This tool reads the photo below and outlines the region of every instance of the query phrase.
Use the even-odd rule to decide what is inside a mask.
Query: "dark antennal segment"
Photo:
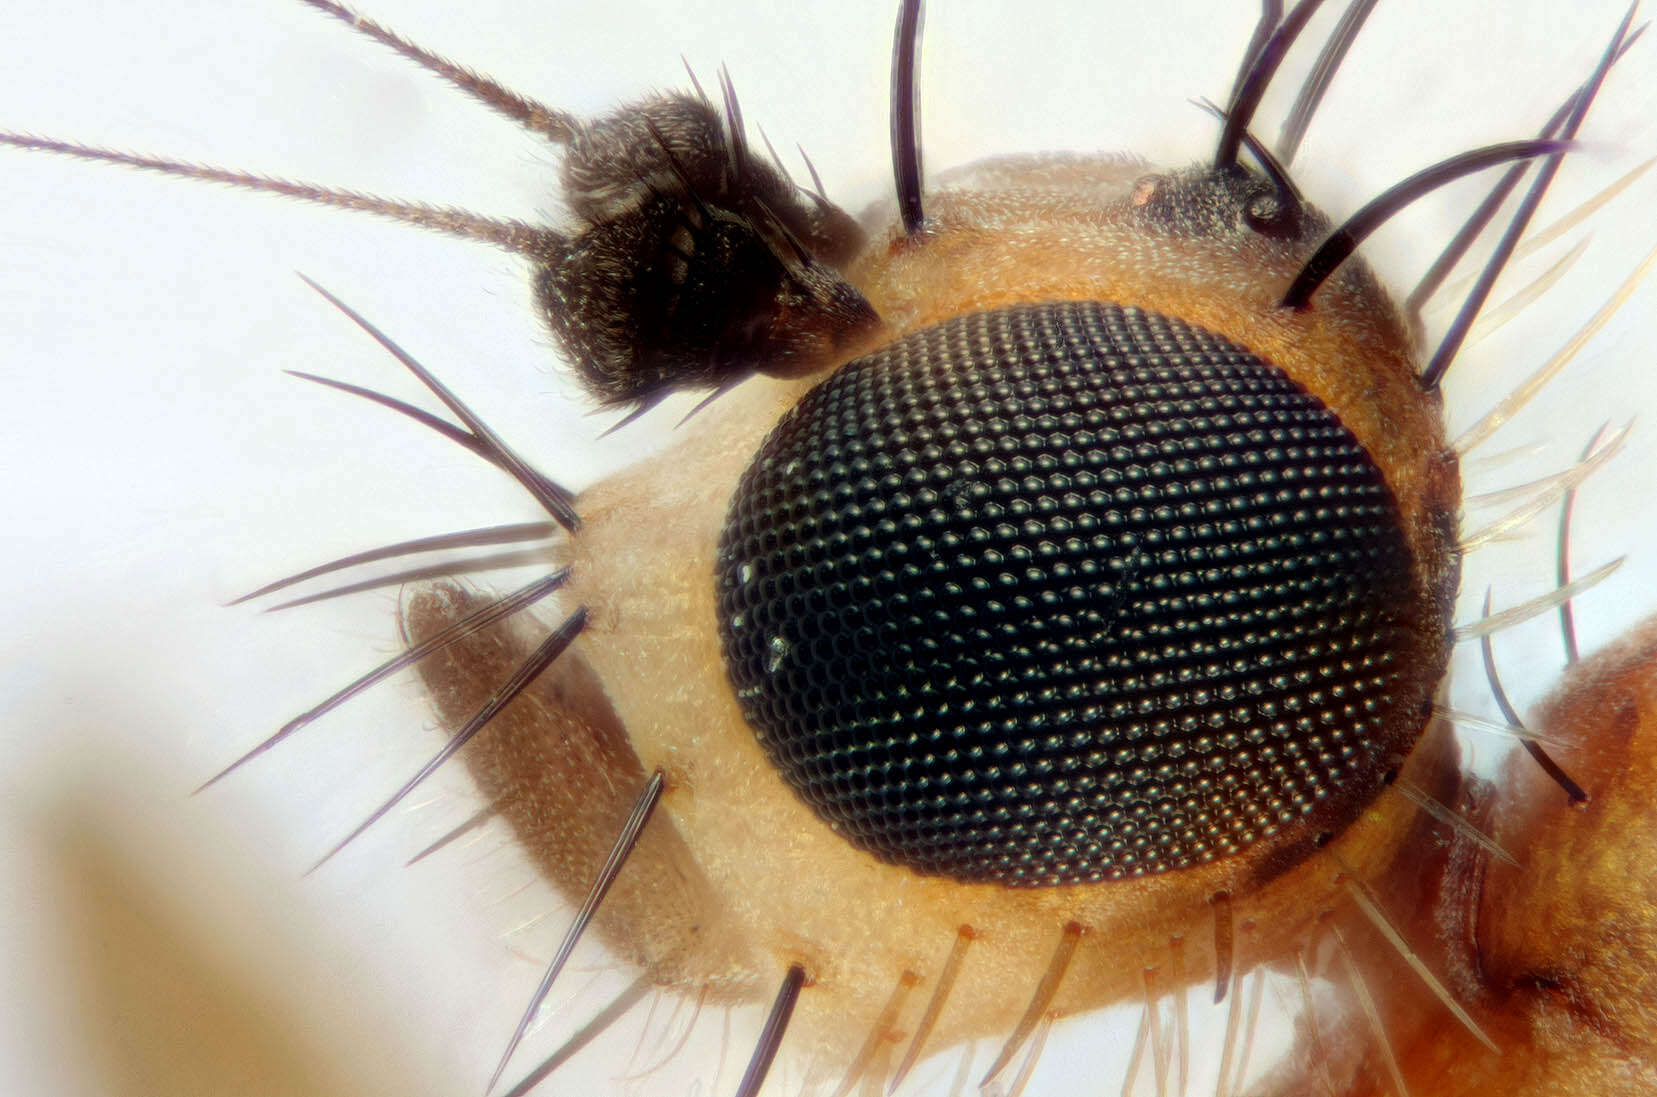
[[[922,0],[903,0],[895,29],[891,92],[891,150],[899,210],[906,234],[914,236],[924,228],[922,155],[920,136],[920,40],[924,13]]]
[[[1518,244],[1561,164],[1564,154],[1555,152],[1544,163],[1475,284],[1439,344],[1421,377],[1423,391],[1434,391],[1439,387],[1495,283]],[[1591,76],[1575,96],[1574,105],[1559,134],[1565,142],[1574,139],[1608,72],[1630,40],[1630,28],[1638,7],[1637,0],[1627,11]]]

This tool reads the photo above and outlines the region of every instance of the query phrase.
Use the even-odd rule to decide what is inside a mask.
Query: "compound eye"
[[[1160,315],[1096,302],[1015,307],[960,317],[912,334],[841,368],[799,402],[772,432],[743,476],[728,511],[716,574],[726,667],[747,720],[784,778],[822,818],[856,846],[916,872],[1021,886],[1092,882],[1190,867],[1277,840],[1337,830],[1357,815],[1419,728],[1417,590],[1394,499],[1371,458],[1328,408],[1274,366],[1206,331]]]

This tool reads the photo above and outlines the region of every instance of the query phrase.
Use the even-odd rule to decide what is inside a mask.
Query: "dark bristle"
[[[802,145],[797,144],[797,148],[807,169],[808,175],[812,182],[812,194],[822,206],[830,203],[820,175],[813,162]]]
[[[643,998],[657,988],[650,974],[642,974],[550,1056],[503,1095],[503,1097],[524,1097],[619,1020],[629,1015]]]
[[[494,1089],[537,1012],[626,862],[657,805],[665,788],[665,778],[661,770],[657,770],[645,785],[581,906],[572,920],[562,941],[521,1018],[486,1088],[486,1093]]]
[[[410,583],[513,568],[542,565],[547,561],[546,553],[539,549],[521,549],[482,555],[463,560],[450,561],[400,570],[283,601],[267,607],[264,612],[273,613],[379,589],[399,586]]]
[[[1572,522],[1579,485],[1574,483],[1567,491],[1562,502],[1556,553],[1556,582],[1561,589],[1571,583],[1570,543]],[[1559,606],[1562,639],[1568,667],[1579,662],[1580,655],[1575,624],[1573,600],[1567,597]],[[1582,452],[1580,460],[1586,462],[1599,446],[1609,430],[1610,424],[1606,422],[1598,429]]]
[[[343,22],[354,30],[384,45],[443,79],[497,113],[558,144],[568,143],[579,130],[579,123],[573,116],[510,90],[490,79],[422,48],[375,22],[329,0],[302,0],[308,5]]]
[[[1285,166],[1272,152],[1249,131],[1245,129],[1242,134],[1243,147],[1247,149],[1271,181],[1279,201],[1284,208],[1297,214],[1305,207],[1304,197]],[[1202,98],[1192,101],[1199,107],[1224,123],[1226,119],[1225,111],[1209,99]]]
[[[1572,803],[1580,806],[1589,802],[1590,797],[1584,789],[1567,774],[1539,743],[1527,737],[1521,739],[1521,744],[1548,776],[1565,791]],[[1506,694],[1495,665],[1491,635],[1486,633],[1480,637],[1481,651],[1488,685],[1503,717],[1513,728],[1525,731],[1526,726]],[[1492,592],[1487,588],[1483,606],[1483,616],[1490,616]]]
[[[447,406],[476,437],[499,457],[503,467],[538,501],[557,522],[572,533],[578,531],[581,523],[573,507],[573,496],[532,469],[479,418],[428,370],[374,325],[312,279],[300,274],[304,281],[395,357]]]
[[[499,465],[499,458],[480,440],[470,433],[425,410],[376,390],[302,371],[286,370],[289,375],[362,398],[405,416],[486,460]]]
[[[501,455],[475,435],[424,410],[380,392],[345,382],[301,371],[289,370],[285,371],[292,376],[357,396],[403,415],[432,430],[504,471],[511,472]],[[574,494],[566,488],[535,470],[531,469],[540,489],[552,497],[573,500]]]
[[[719,77],[727,134],[727,148],[732,181],[740,180],[747,177],[749,153],[741,108],[728,68],[722,65],[719,71]]]
[[[1405,300],[1405,309],[1411,315],[1418,315],[1428,300],[1439,288],[1493,218],[1525,173],[1527,165],[1511,166],[1454,236]],[[1554,137],[1571,113],[1585,88],[1579,87],[1559,106],[1538,133],[1539,140]],[[1643,25],[1625,38],[1615,60],[1620,60],[1639,39],[1645,30]]]
[[[1528,164],[1519,163],[1508,169],[1446,246],[1406,299],[1404,307],[1411,316],[1418,315],[1426,302],[1439,287],[1494,217],[1528,169]],[[1547,139],[1556,135],[1575,101],[1574,96],[1559,108],[1539,132],[1538,139]]]
[[[1226,109],[1227,122],[1216,150],[1213,165],[1216,170],[1224,170],[1235,164],[1242,141],[1242,134],[1248,127],[1270,82],[1290,48],[1323,0],[1301,0],[1252,58],[1247,75],[1240,80]]]
[[[423,553],[545,539],[553,536],[557,527],[550,523],[535,522],[502,525],[418,538],[344,556],[277,580],[226,603],[227,607],[245,603],[326,574],[382,560]]]
[[[215,784],[256,757],[264,753],[293,734],[379,682],[444,647],[473,634],[491,624],[533,604],[564,585],[571,571],[566,568],[543,577],[513,593],[497,600],[457,621],[356,679],[317,705],[288,721],[278,731],[230,764],[196,789],[197,794]]]
[[[805,982],[805,969],[796,963],[789,968],[779,989],[746,1069],[735,1092],[735,1097],[755,1097],[759,1093],[786,1032],[800,992]]]
[[[1283,0],[1263,0],[1261,13],[1257,20],[1241,60],[1228,96],[1228,101],[1235,99],[1244,82],[1253,68],[1257,58],[1281,22],[1283,15]]]
[[[1342,16],[1335,30],[1323,47],[1315,64],[1303,82],[1295,101],[1280,131],[1276,153],[1284,165],[1292,164],[1313,117],[1340,67],[1378,0],[1353,0]]]
[[[363,821],[306,871],[308,875],[320,868],[385,815],[457,753],[503,709],[564,652],[585,627],[589,612],[583,607],[578,609],[553,631],[501,686],[467,723],[412,777]]]
[[[1554,154],[1544,163],[1499,242],[1423,372],[1420,383],[1424,391],[1436,391],[1459,351],[1495,283],[1507,264],[1547,191],[1562,161],[1562,154]],[[1574,105],[1559,134],[1566,142],[1574,139],[1608,72],[1622,52],[1638,5],[1637,0],[1628,10],[1593,73],[1574,98]]]
[[[915,236],[924,226],[922,154],[920,132],[920,39],[923,21],[923,0],[903,0],[896,24],[891,81],[891,150],[899,210],[906,234]]]
[[[411,867],[440,851],[467,834],[479,829],[500,813],[503,805],[501,801],[496,801],[477,810],[460,823],[454,826],[404,862],[405,868]]]
[[[1555,140],[1529,140],[1492,145],[1453,156],[1414,174],[1385,191],[1360,209],[1328,237],[1302,267],[1281,301],[1281,308],[1304,309],[1317,289],[1348,258],[1367,237],[1401,209],[1431,191],[1470,174],[1499,164],[1549,155],[1559,155],[1570,147],[1570,142]]]

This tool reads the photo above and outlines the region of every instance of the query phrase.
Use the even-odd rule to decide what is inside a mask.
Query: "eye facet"
[[[1412,667],[1422,645],[1409,552],[1383,475],[1334,413],[1276,366],[1205,330],[1147,311],[1091,301],[1001,308],[928,327],[844,366],[804,397],[766,439],[732,497],[717,565],[719,617],[727,668],[748,722],[791,786],[851,843],[921,873],[1019,886],[1086,883],[1184,868],[1238,852],[1289,827],[1317,831],[1348,823],[1414,737],[1424,684]]]

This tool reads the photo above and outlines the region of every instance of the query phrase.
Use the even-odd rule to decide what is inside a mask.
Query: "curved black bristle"
[[[643,830],[658,804],[666,786],[664,773],[658,768],[645,785],[623,825],[611,850],[593,882],[518,1024],[486,1089],[486,1093],[493,1090],[539,1009],[636,845]]]
[[[1303,82],[1293,105],[1280,130],[1276,154],[1284,165],[1292,164],[1311,121],[1336,74],[1378,0],[1353,0],[1321,51],[1313,67]]]
[[[1283,0],[1263,0],[1261,13],[1258,18],[1238,67],[1231,90],[1228,94],[1228,101],[1235,99],[1245,80],[1253,69],[1255,61],[1281,22],[1283,15]]]
[[[302,280],[394,356],[455,414],[479,441],[498,456],[501,464],[543,507],[561,525],[572,533],[579,530],[581,522],[573,506],[574,496],[530,467],[513,451],[479,418],[428,370],[378,328],[315,281],[301,274]]]
[[[805,982],[805,969],[796,963],[789,968],[780,987],[744,1074],[735,1092],[735,1097],[756,1097],[762,1087],[789,1024],[801,989]]]
[[[1562,589],[1571,583],[1570,539],[1574,511],[1579,485],[1574,483],[1567,491],[1562,502],[1556,553],[1556,582]],[[1558,607],[1561,625],[1561,635],[1568,667],[1579,662],[1580,655],[1574,617],[1573,599],[1565,598]],[[1599,446],[1609,430],[1611,424],[1605,423],[1598,429],[1582,452],[1580,460],[1586,462]]]
[[[1284,164],[1261,142],[1249,131],[1245,129],[1242,134],[1243,147],[1247,149],[1272,183],[1277,197],[1284,208],[1299,213],[1305,206],[1304,197]],[[1225,111],[1206,97],[1192,101],[1207,113],[1224,122],[1226,118]]]
[[[417,662],[433,652],[471,635],[501,619],[533,604],[564,585],[571,573],[567,567],[541,578],[513,593],[489,603],[477,611],[452,623],[432,636],[370,670],[316,705],[285,723],[279,730],[224,768],[196,789],[198,793],[215,784],[254,758],[264,753],[296,732],[384,679]]]
[[[1492,219],[1527,170],[1527,165],[1515,165],[1506,172],[1447,245],[1405,300],[1404,307],[1411,316],[1418,315],[1428,299],[1435,293]],[[1558,108],[1538,132],[1539,140],[1554,137],[1574,109],[1580,97],[1586,89],[1585,85],[1574,90]],[[1620,60],[1643,34],[1646,27],[1636,29],[1625,38],[1613,62]]]
[[[1252,58],[1246,75],[1239,81],[1226,110],[1226,122],[1212,164],[1217,171],[1234,166],[1243,136],[1270,82],[1293,43],[1323,0],[1301,0]]]
[[[919,47],[923,16],[923,0],[903,0],[895,31],[891,86],[891,150],[899,210],[906,234],[913,236],[924,226],[922,155],[920,137]]]
[[[1562,154],[1555,154],[1544,163],[1499,242],[1432,356],[1420,379],[1423,391],[1435,391],[1440,385],[1498,278],[1507,264],[1562,163]],[[1573,109],[1560,131],[1560,137],[1567,141],[1575,137],[1610,68],[1622,54],[1638,4],[1637,0],[1629,8],[1591,76],[1575,96]]]
[[[1280,302],[1283,308],[1304,309],[1317,289],[1356,249],[1364,239],[1405,206],[1435,189],[1472,173],[1503,163],[1562,153],[1571,147],[1571,142],[1555,140],[1528,140],[1491,145],[1453,156],[1418,172],[1389,188],[1355,213],[1333,233],[1305,263]]]
[[[430,552],[545,539],[553,535],[557,527],[551,523],[533,522],[501,525],[413,539],[355,553],[329,561],[274,581],[225,603],[226,607],[239,605],[326,574],[387,559]]]
[[[561,655],[584,629],[588,619],[588,610],[582,606],[555,628],[467,722],[422,768],[345,837],[337,843],[307,871],[307,875],[324,865],[387,813],[456,754],[503,709],[514,700],[553,662]]]
[[[1523,747],[1551,779],[1562,788],[1575,806],[1589,803],[1590,795],[1566,773],[1541,745],[1528,736],[1520,739]],[[1495,665],[1491,635],[1488,631],[1480,637],[1481,651],[1488,684],[1494,699],[1505,720],[1516,729],[1525,730],[1526,726],[1509,699],[1501,682]],[[1493,593],[1487,588],[1482,610],[1484,618],[1490,615]]]

